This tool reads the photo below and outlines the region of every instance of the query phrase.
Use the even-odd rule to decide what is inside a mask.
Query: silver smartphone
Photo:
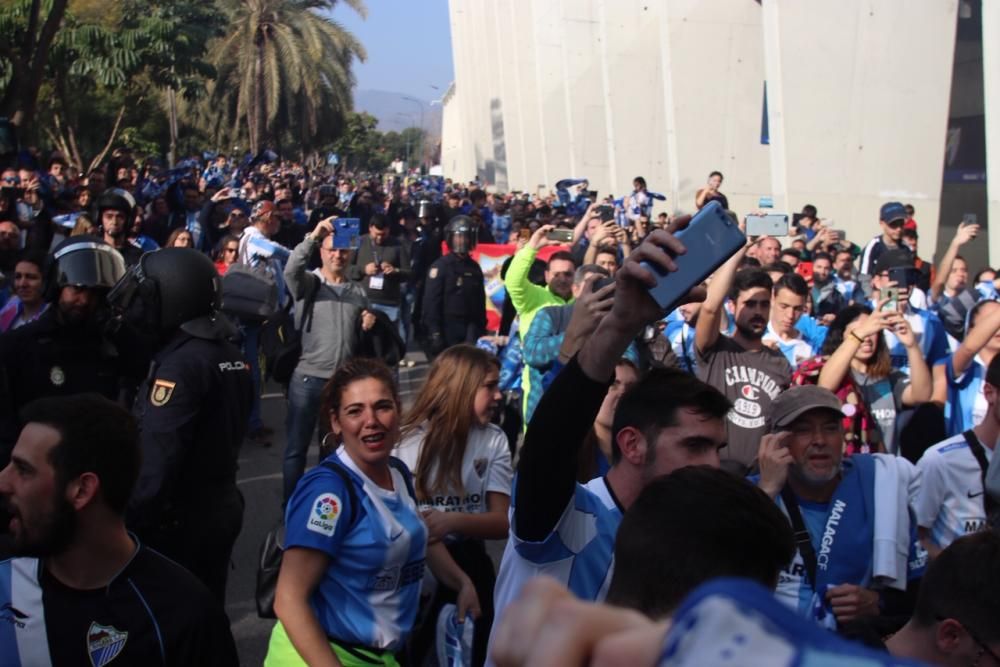
[[[762,236],[785,236],[788,234],[789,222],[788,214],[767,214],[765,215],[748,215],[746,218],[746,234],[751,237]]]

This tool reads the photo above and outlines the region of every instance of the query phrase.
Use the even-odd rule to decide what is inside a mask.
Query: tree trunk
[[[92,161],[86,172],[88,174],[100,164],[111,148],[117,136],[127,105],[123,105],[118,114],[108,141],[103,149]],[[142,98],[139,99],[134,106],[141,104]]]
[[[264,50],[263,37],[258,37],[255,41],[256,51],[254,97],[253,95],[254,118],[250,128],[250,135],[251,151],[255,156],[264,148],[263,144],[266,126],[266,94],[264,90]]]
[[[176,91],[172,87],[167,89],[169,120],[170,142],[169,146],[168,161],[170,167],[173,168],[176,163],[178,130],[177,121]]]
[[[8,50],[8,59],[11,69],[11,77],[6,90],[0,101],[0,115],[5,115],[18,127],[22,138],[27,142],[34,120],[38,94],[43,80],[52,42],[61,25],[69,0],[52,0],[51,8],[40,28],[37,27],[40,19],[41,0],[33,0],[30,10],[27,34],[23,43]]]

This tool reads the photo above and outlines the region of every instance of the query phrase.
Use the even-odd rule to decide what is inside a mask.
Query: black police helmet
[[[46,273],[46,288],[45,297],[47,301],[55,301],[62,287],[68,286],[107,289],[113,288],[125,274],[126,270],[123,258],[116,250],[99,238],[88,235],[82,235],[67,238],[56,246],[49,257]]]
[[[95,206],[97,211],[99,221],[104,210],[116,210],[122,212],[125,216],[127,221],[131,222],[136,204],[135,200],[131,194],[124,190],[119,188],[111,188],[102,193],[98,198]]]
[[[466,253],[470,252],[476,247],[478,240],[478,229],[474,222],[469,216],[463,215],[457,215],[450,220],[445,229],[445,237],[449,250],[455,253],[454,240],[455,235],[465,235],[467,242],[467,246],[463,249]]]
[[[166,334],[178,328],[194,336],[202,338],[220,338],[233,335],[235,331],[231,324],[217,312],[221,299],[221,281],[212,261],[200,252],[187,248],[167,248],[144,254],[137,265],[133,266],[107,298],[112,306],[124,312],[136,313],[135,309],[141,312],[143,326]]]

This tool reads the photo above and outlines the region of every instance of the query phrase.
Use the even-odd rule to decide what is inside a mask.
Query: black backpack
[[[286,386],[289,382],[302,353],[302,341],[301,330],[295,326],[294,309],[294,301],[290,299],[288,307],[280,310],[262,326],[260,337],[260,348],[265,360],[266,377]],[[307,331],[311,330],[313,311],[320,286],[320,280],[312,280],[307,282],[303,303],[302,329]]]

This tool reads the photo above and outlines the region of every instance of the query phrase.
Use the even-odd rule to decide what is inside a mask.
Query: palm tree
[[[365,51],[356,38],[336,22],[319,12],[330,12],[339,0],[223,0],[230,21],[225,37],[219,40],[214,49],[214,62],[218,75],[209,98],[209,111],[214,121],[215,134],[235,141],[244,129],[249,136],[250,150],[256,154],[270,141],[280,141],[282,132],[289,133],[304,148],[329,140],[352,105],[353,76],[351,70],[354,57],[365,60]],[[368,13],[363,0],[342,0],[363,17]]]

